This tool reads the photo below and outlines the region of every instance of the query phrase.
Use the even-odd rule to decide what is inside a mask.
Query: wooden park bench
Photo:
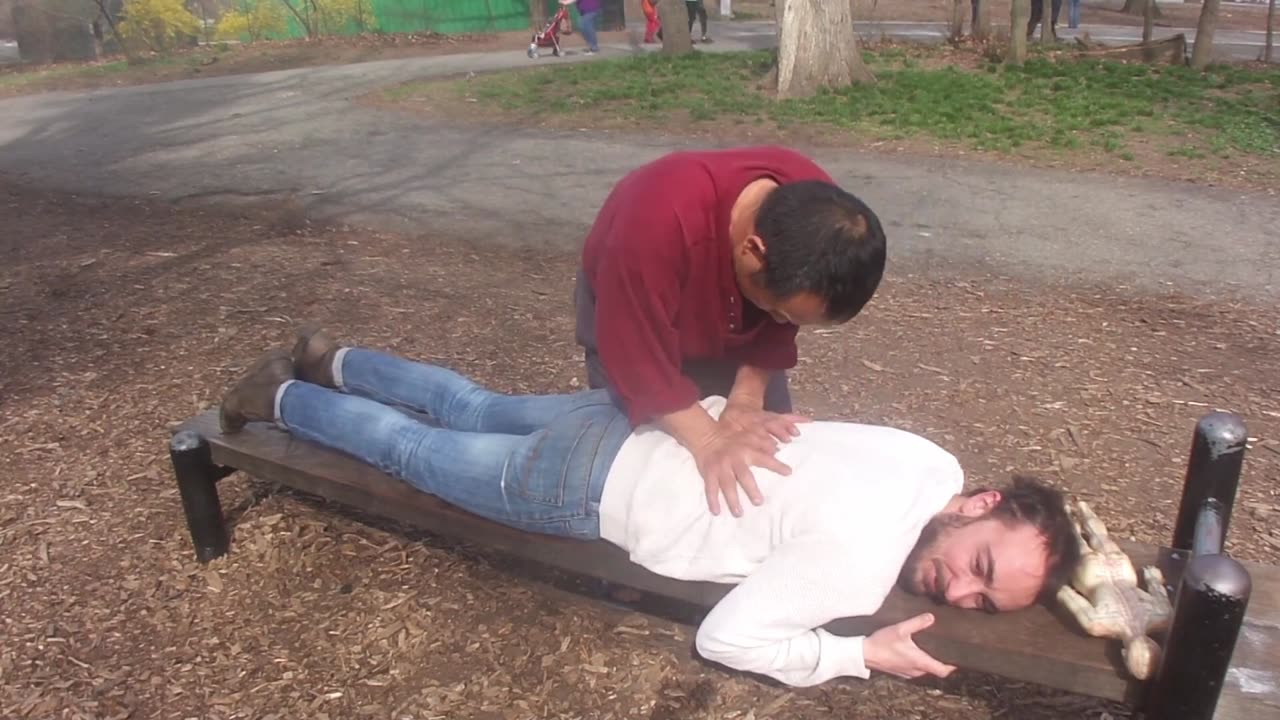
[[[707,611],[731,588],[725,585],[677,581],[659,576],[629,561],[625,552],[605,542],[584,542],[523,533],[462,512],[361,462],[258,423],[233,436],[220,433],[216,408],[189,420],[177,428],[169,444],[197,557],[204,562],[226,553],[230,545],[215,484],[236,470],[453,540],[471,543],[555,570],[632,589],[651,597]],[[927,610],[936,614],[937,622],[917,638],[921,647],[942,661],[958,667],[1145,708],[1164,689],[1128,677],[1120,661],[1120,642],[1089,637],[1055,608],[1039,605],[1020,612],[993,615],[938,606],[925,599],[895,591],[874,617],[839,620],[827,628],[838,634],[864,634]],[[1165,709],[1147,716],[1155,720],[1249,720],[1280,717],[1280,568],[1241,562],[1252,580],[1252,594],[1224,677],[1195,679],[1185,675],[1166,681],[1184,687],[1189,682],[1204,685],[1198,692],[1207,698],[1208,715]],[[1171,586],[1177,589],[1189,552],[1129,543],[1124,546],[1136,566],[1158,564]],[[1235,492],[1233,479],[1217,543],[1219,553]]]

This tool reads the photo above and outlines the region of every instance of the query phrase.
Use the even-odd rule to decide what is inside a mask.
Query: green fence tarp
[[[539,0],[366,0],[372,17],[360,22],[351,21],[339,32],[350,33],[373,30],[390,33],[436,32],[450,34],[517,31],[531,29],[530,4]],[[625,22],[622,9],[623,0],[605,0],[600,30],[621,30]],[[292,14],[288,14],[285,38],[301,38],[307,36],[304,28]],[[547,19],[555,14],[556,0],[542,0],[547,3]],[[256,5],[254,0],[242,0],[236,4],[241,11]],[[578,26],[578,14],[575,6],[570,9],[574,26]],[[256,0],[256,2],[280,2],[284,0]],[[301,7],[299,0],[290,0],[291,4]],[[271,34],[270,39],[282,39]]]
[[[380,30],[387,32],[404,32],[433,31],[443,33],[496,32],[528,29],[529,25],[529,0],[372,0],[373,11]]]

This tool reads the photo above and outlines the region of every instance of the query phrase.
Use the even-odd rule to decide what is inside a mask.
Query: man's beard
[[[922,585],[921,570],[925,563],[937,562],[942,547],[954,532],[980,519],[954,513],[940,513],[931,518],[922,530],[915,545],[905,560],[899,575],[899,585],[910,593],[919,595],[928,594],[933,601],[945,604],[945,597],[941,594],[946,586],[940,585],[934,588],[934,592],[928,593]]]

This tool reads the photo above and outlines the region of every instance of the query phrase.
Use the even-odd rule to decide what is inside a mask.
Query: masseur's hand
[[[755,428],[743,428],[729,423],[717,423],[714,430],[692,449],[697,466],[704,481],[708,506],[713,515],[720,514],[720,494],[724,495],[726,505],[735,517],[742,517],[742,507],[737,486],[742,487],[753,504],[758,505],[764,501],[750,468],[755,465],[785,475],[790,474],[790,468],[775,458],[778,443],[766,430]]]
[[[917,647],[912,638],[914,634],[932,626],[935,617],[930,613],[925,613],[881,629],[866,638],[863,646],[864,662],[868,668],[903,678],[915,678],[928,674],[945,678],[957,668],[940,662]]]
[[[788,442],[799,435],[798,423],[809,422],[808,418],[795,414],[782,414],[766,411],[748,404],[739,404],[729,400],[719,419],[719,423],[730,425],[740,430],[762,430],[780,442]]]

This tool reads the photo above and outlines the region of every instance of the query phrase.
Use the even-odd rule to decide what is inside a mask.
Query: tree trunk
[[[288,0],[279,0],[295,17],[306,33],[309,39],[316,38],[316,30],[314,22],[309,13],[305,12],[307,8],[306,0],[303,0],[301,10]]]
[[[969,0],[952,0],[952,8],[949,25],[949,38],[951,42],[959,42],[963,36],[963,29],[966,12]]]
[[[1213,42],[1218,18],[1219,0],[1205,0],[1202,9],[1197,27],[1196,36],[1191,58],[1191,66],[1195,69],[1200,70],[1207,66],[1212,58]]]
[[[1267,25],[1264,55],[1264,61],[1268,63],[1273,62],[1273,40],[1275,19],[1274,18],[1276,10],[1277,0],[1270,0],[1268,9],[1267,20]]]
[[[1121,12],[1135,16],[1144,16],[1146,12],[1146,0],[1126,0]],[[1155,18],[1161,18],[1161,12],[1157,6],[1152,11]]]
[[[1025,30],[1029,13],[1029,0],[1013,0],[1011,6],[1010,45],[1008,54],[1005,59],[1006,64],[1017,66],[1021,66],[1025,61],[1027,53],[1027,39]]]
[[[1143,43],[1150,43],[1153,36],[1153,28],[1156,4],[1156,0],[1146,0],[1145,7],[1143,29]]]
[[[1052,0],[1031,0],[1034,2],[1040,2],[1041,10],[1041,31],[1040,42],[1048,44],[1057,43],[1056,32],[1053,24],[1052,7]]]
[[[990,6],[987,0],[972,0],[972,35],[977,40],[985,40],[990,37],[990,23],[989,12]]]
[[[94,0],[97,8],[101,16],[106,22],[114,38],[125,56],[127,64],[134,64],[137,60],[130,46],[120,34],[111,9],[108,4],[107,0]]]
[[[859,40],[854,28],[849,3],[826,0],[786,0],[781,25],[777,71],[777,91],[780,98],[808,97],[821,88],[839,88],[857,83],[874,82],[874,77],[862,60]]]
[[[688,54],[692,52],[692,42],[684,0],[659,0],[657,4],[661,25],[662,41],[662,53],[670,55]]]

